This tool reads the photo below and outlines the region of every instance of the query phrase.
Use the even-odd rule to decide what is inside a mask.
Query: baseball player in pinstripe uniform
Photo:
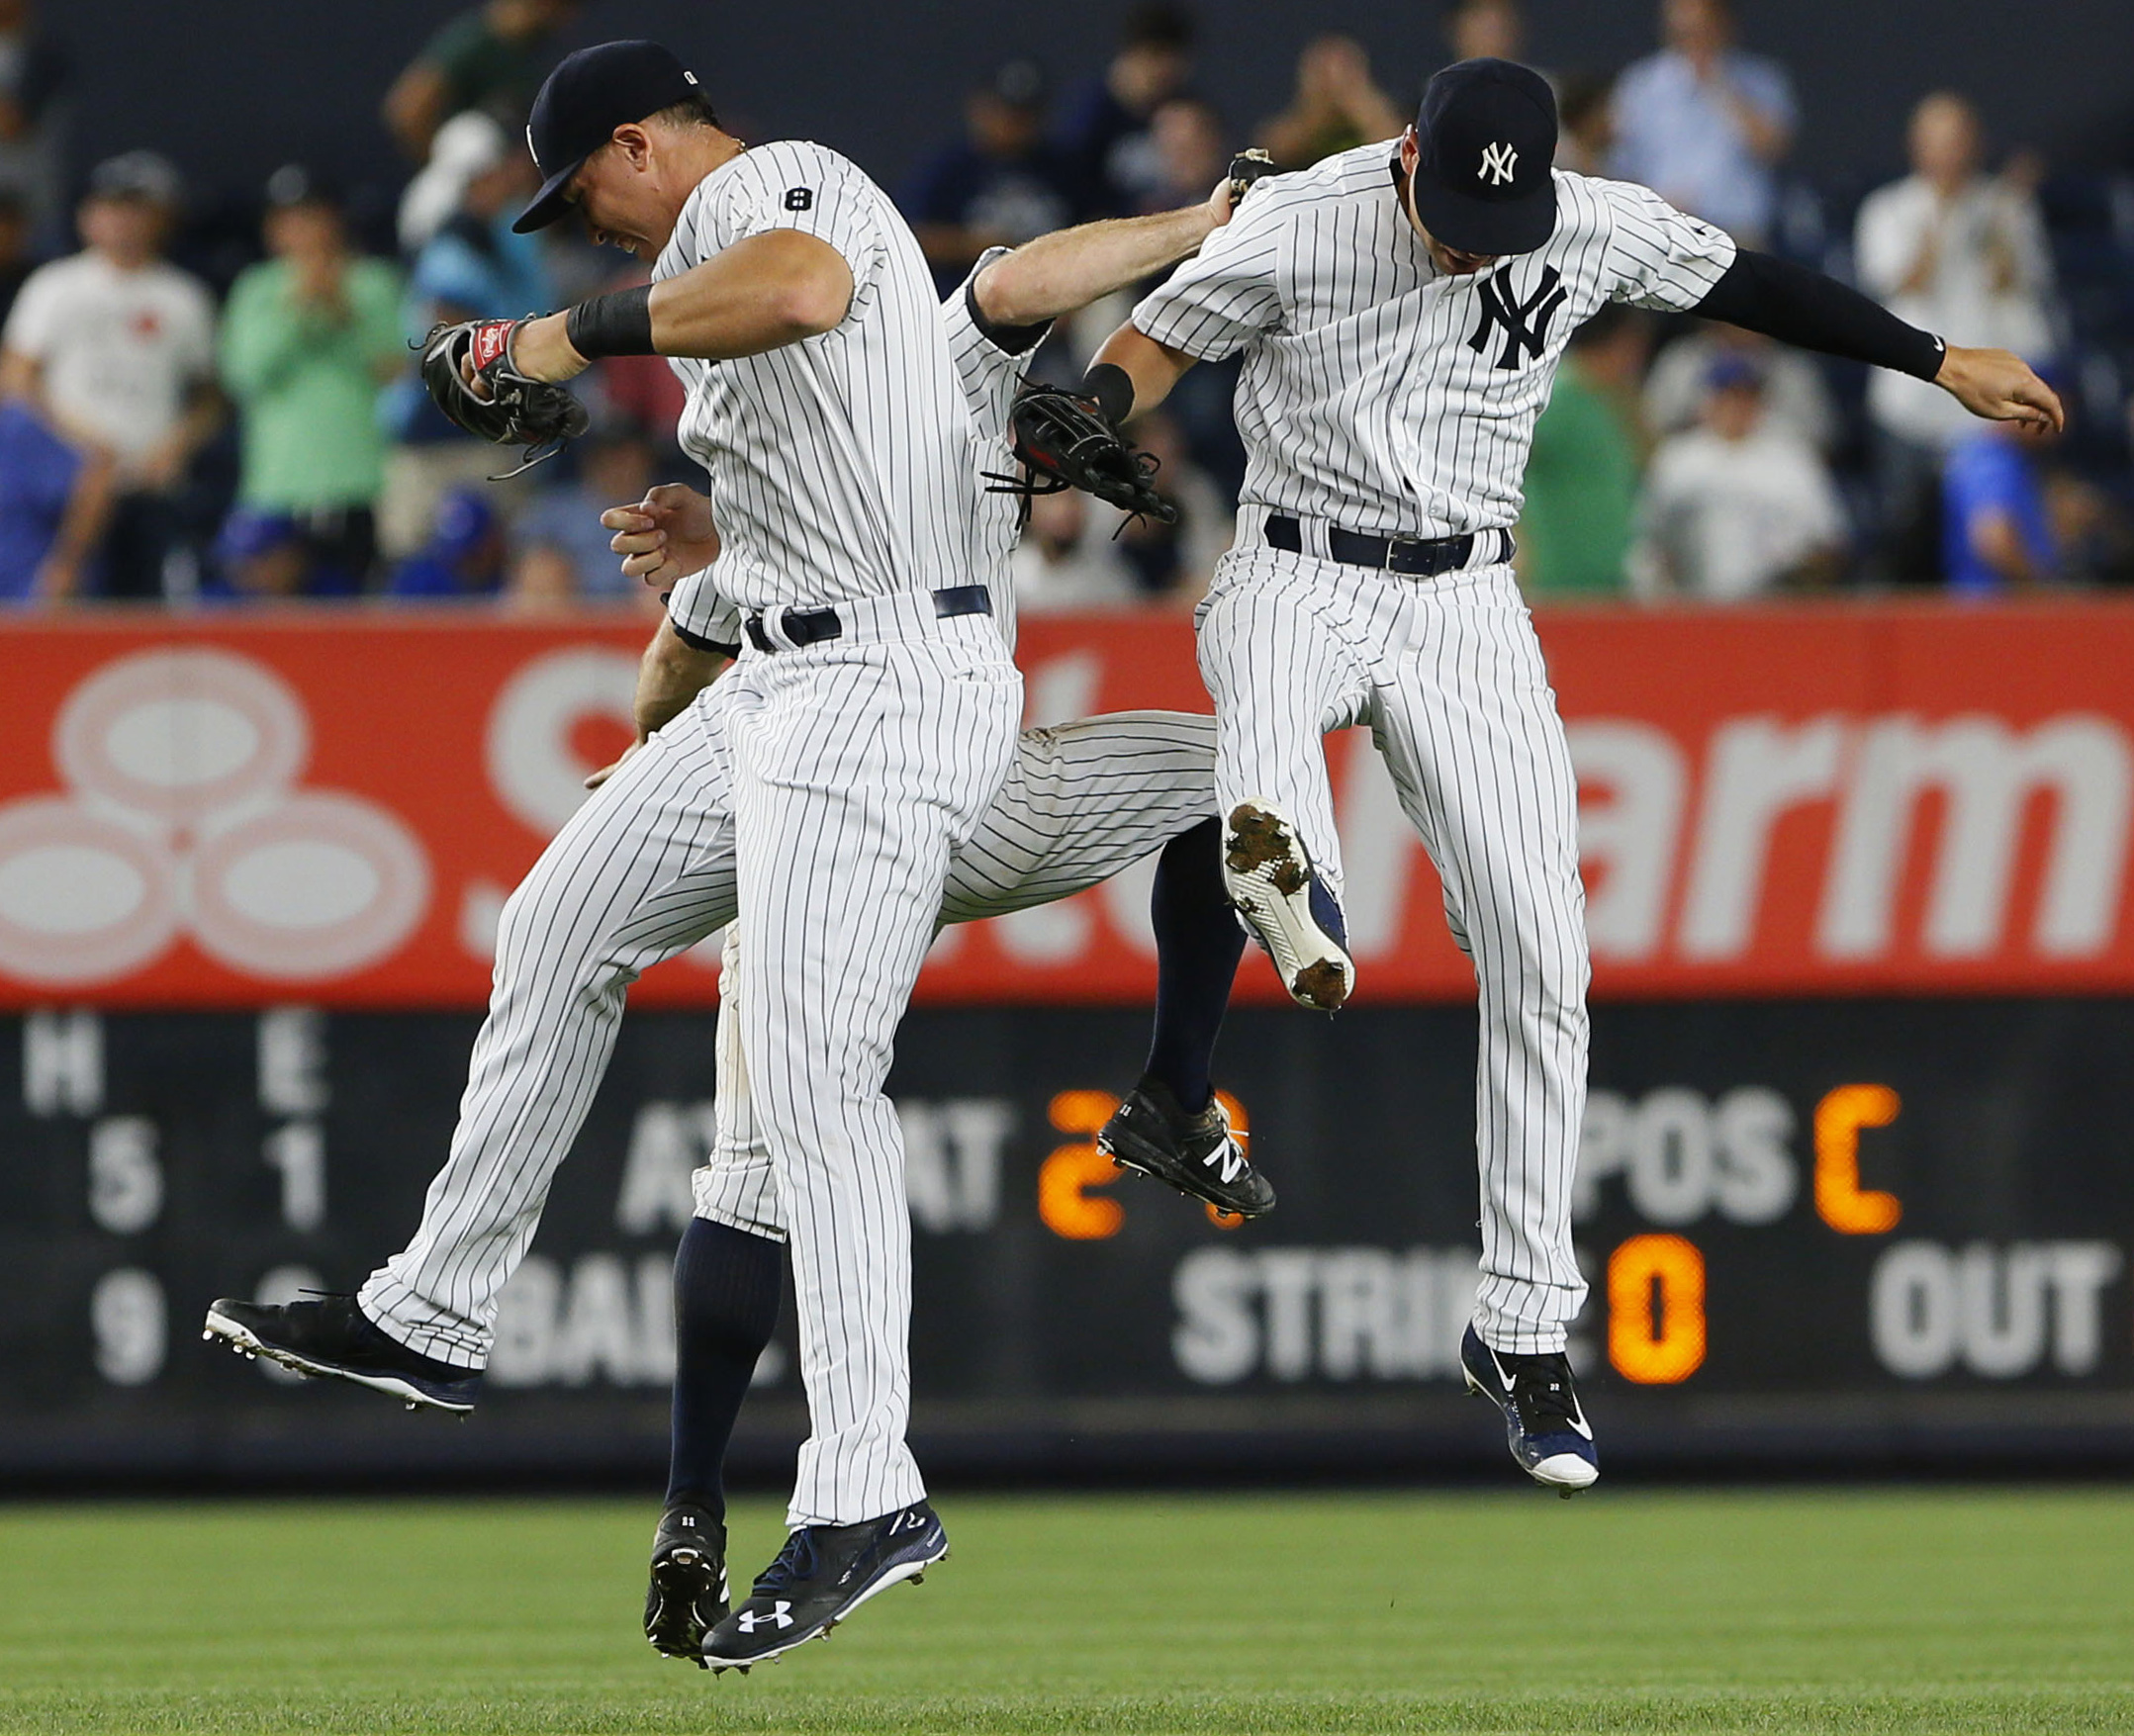
[[[1442,880],[1448,924],[1477,971],[1481,1029],[1478,1106],[1483,1280],[1461,1357],[1469,1384],[1503,1410],[1515,1459],[1539,1482],[1568,1493],[1595,1481],[1599,1459],[1562,1349],[1586,1290],[1572,1251],[1568,1207],[1586,1084],[1588,973],[1572,770],[1541,654],[1509,564],[1530,438],[1570,331],[1608,301],[1717,318],[1809,347],[1932,378],[1981,415],[2058,424],[2058,400],[2010,353],[1950,348],[1826,278],[1752,252],[1639,187],[1551,170],[1557,127],[1550,89],[1530,68],[1479,58],[1434,76],[1404,137],[1342,152],[1299,174],[1272,178],[1105,343],[1082,386],[1116,423],[1157,404],[1192,362],[1245,352],[1236,410],[1250,459],[1239,535],[1199,612],[1199,659],[1218,716],[1218,777],[1230,887],[1301,1002],[1330,1009],[1348,998],[1354,967],[1338,938],[1341,863],[1321,738],[1328,729],[1367,722]]]
[[[686,742],[681,754],[636,756],[554,841],[511,903],[500,940],[497,988],[476,1055],[451,1159],[432,1186],[418,1235],[354,1298],[269,1309],[225,1298],[209,1314],[210,1332],[314,1374],[339,1375],[413,1401],[465,1412],[479,1384],[498,1294],[529,1242],[553,1170],[567,1152],[606,1062],[626,984],[643,968],[717,931],[736,911],[736,864],[721,831],[731,827],[698,741],[717,723],[689,704],[725,658],[696,651],[665,627],[646,663],[640,719]],[[1234,1212],[1264,1212],[1273,1200],[1214,1106],[1205,1071],[1241,944],[1215,868],[1211,719],[1144,712],[1025,734],[1003,790],[954,857],[938,915],[963,921],[1067,895],[1165,845],[1156,881],[1160,974],[1174,1003],[1167,1038],[1161,1004],[1149,1073],[1128,1103],[1145,1111],[1129,1160]],[[1228,215],[1233,194],[1224,188],[1203,207],[1036,242],[1007,271],[982,260],[970,289],[941,312],[967,401],[985,425],[972,470],[1005,465],[1004,416],[1020,363],[1052,315],[1171,263]],[[1005,593],[1005,556],[1014,539],[1016,509],[996,498],[975,514],[977,567]],[[675,602],[709,634],[740,639],[749,616],[706,586],[692,584]],[[641,575],[670,567],[675,551],[654,515],[642,515],[647,535],[616,539]],[[728,1260],[716,1293],[756,1307],[762,1261]],[[769,1250],[769,1304],[775,1318],[782,1244],[707,1222],[749,1252]],[[731,966],[721,1052],[739,1049],[742,972]],[[833,1599],[789,1636],[771,1622],[763,1642],[806,1638],[851,1601]],[[720,1262],[702,1245],[686,1250],[681,1279]],[[692,1321],[688,1283],[677,1282],[685,1340]],[[916,1558],[900,1547],[877,1552],[891,1570]],[[796,1524],[815,1535],[871,1528]],[[831,1534],[828,1546],[849,1557],[852,1540]],[[660,777],[644,778],[640,762],[664,762]],[[1001,319],[982,312],[979,281]]]
[[[690,389],[682,435],[709,471],[721,536],[721,588],[743,610],[752,653],[621,769],[508,904],[499,938],[499,986],[474,1058],[454,1155],[438,1185],[465,1184],[456,1204],[487,1215],[486,1187],[556,1130],[568,1145],[611,1043],[627,983],[653,957],[678,901],[699,904],[707,881],[726,886],[712,928],[738,916],[751,938],[739,963],[754,1106],[778,1169],[800,1318],[800,1365],[812,1418],[789,1508],[794,1538],[764,1577],[786,1606],[838,1616],[944,1556],[947,1545],[907,1444],[909,1231],[897,1118],[882,1090],[897,1023],[934,933],[952,853],[974,830],[1014,759],[1022,689],[983,585],[973,585],[977,496],[972,429],[923,255],[887,197],[850,161],[819,145],[789,141],[749,149],[719,128],[690,74],[656,44],[620,42],[574,53],[543,85],[527,133],[546,180],[518,227],[538,228],[580,205],[592,233],[655,257],[654,283],[512,325],[481,346],[534,381],[565,381],[604,354],[668,354]],[[333,1315],[340,1351],[390,1322],[401,1347],[444,1361],[470,1334],[448,1304],[407,1280],[424,1267],[415,1248]],[[583,906],[601,910],[597,944],[575,957],[545,957],[556,916]],[[211,1332],[292,1331],[288,1317],[249,1322],[218,1304]],[[491,1242],[522,1245],[539,1203],[536,1188]],[[555,1019],[542,1003],[575,994],[601,1003],[591,1019]],[[506,962],[516,954],[544,959],[549,972]],[[593,1051],[541,1049],[560,1036]]]

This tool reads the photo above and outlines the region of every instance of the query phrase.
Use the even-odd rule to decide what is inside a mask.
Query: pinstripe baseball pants
[[[1214,812],[1213,767],[1215,723],[1211,717],[1169,712],[1114,713],[1023,733],[1003,788],[952,864],[940,918],[944,924],[1000,915],[1068,896],[1130,868]],[[787,1219],[771,1154],[753,1111],[738,1004],[744,992],[734,962],[743,950],[737,925],[727,931],[717,1043],[716,1141],[710,1159],[692,1174],[696,1214],[753,1233],[784,1240]]]
[[[1263,547],[1248,507],[1237,549],[1224,557],[1199,614],[1199,663],[1218,712],[1217,790],[1224,811],[1251,797],[1270,798],[1291,816],[1321,872],[1340,888],[1339,839],[1322,738],[1329,729],[1368,722],[1410,818],[1439,871],[1450,932],[1475,965],[1481,1036],[1476,1102],[1483,1247],[1475,1323],[1487,1344],[1514,1354],[1560,1350],[1586,1293],[1571,1244],[1570,1199],[1586,1090],[1588,962],[1573,772],[1541,652],[1510,565],[1494,564],[1419,580]]]
[[[418,1237],[363,1288],[364,1312],[410,1347],[461,1363],[484,1359],[498,1290],[529,1242],[554,1169],[568,1151],[610,1053],[628,984],[644,967],[738,916],[758,939],[742,963],[757,1111],[789,1211],[812,1433],[801,1450],[791,1522],[853,1523],[919,1500],[924,1488],[903,1437],[908,1410],[909,1232],[898,1122],[882,1090],[897,1025],[934,931],[950,859],[997,789],[1015,748],[1021,683],[989,619],[971,615],[867,642],[836,641],[744,659],[575,814],[506,908],[490,1016],[478,1040],[451,1155],[431,1187]]]

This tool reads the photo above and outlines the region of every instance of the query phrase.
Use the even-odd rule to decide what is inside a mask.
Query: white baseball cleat
[[[1298,1003],[1314,1010],[1334,1012],[1346,1003],[1354,987],[1354,966],[1346,946],[1345,918],[1332,892],[1316,872],[1292,823],[1273,802],[1255,796],[1234,807],[1224,830],[1223,871],[1226,890],[1248,927],[1268,952],[1287,990]]]

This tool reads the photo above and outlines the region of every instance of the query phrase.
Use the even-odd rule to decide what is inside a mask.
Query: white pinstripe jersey
[[[783,141],[750,148],[709,174],[690,195],[653,272],[656,281],[674,277],[747,237],[781,228],[807,231],[837,248],[853,270],[854,295],[846,318],[830,332],[751,356],[718,361],[670,358],[689,396],[680,426],[680,443],[706,469],[721,541],[720,588],[744,609],[815,604],[963,584],[973,559],[974,495],[969,414],[949,355],[931,276],[911,231],[883,192],[850,160],[818,143]]]
[[[1516,522],[1531,433],[1571,331],[1609,301],[1682,312],[1702,301],[1736,255],[1732,239],[1640,187],[1556,171],[1558,225],[1546,245],[1466,277],[1439,273],[1404,211],[1393,178],[1394,140],[1340,152],[1306,171],[1262,180],[1233,219],[1133,311],[1133,325],[1155,340],[1207,361],[1246,351],[1235,409],[1250,460],[1243,502],[1375,535],[1444,536]]]
[[[1006,350],[982,329],[970,309],[972,287],[979,273],[1009,249],[993,248],[979,258],[963,284],[938,308],[939,319],[971,420],[973,476],[987,472],[1010,475],[1016,471],[1008,416],[1030,353],[1043,338],[1040,330],[1019,352]],[[1015,641],[1015,597],[1008,563],[1021,532],[1021,506],[1015,496],[984,492],[981,479],[974,503],[973,561],[968,575],[944,578],[942,584],[984,583],[991,593],[995,620],[1011,652]],[[695,642],[739,648],[742,610],[724,592],[726,561],[723,551],[716,566],[679,581],[666,602],[670,620]],[[1019,327],[1006,335],[1023,335]]]

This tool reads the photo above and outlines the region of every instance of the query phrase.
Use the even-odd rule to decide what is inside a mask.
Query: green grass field
[[[2134,1493],[1806,1490],[1770,1494],[1610,1492],[1569,1504],[1530,1495],[949,1498],[941,1503],[956,1554],[920,1588],[895,1588],[836,1634],[749,1677],[712,1677],[649,1653],[636,1626],[653,1507],[612,1501],[114,1505],[0,1508],[0,1729],[34,1731],[1514,1732],[2134,1731]],[[736,1511],[736,1565],[751,1572],[777,1547],[779,1512],[753,1502]]]

